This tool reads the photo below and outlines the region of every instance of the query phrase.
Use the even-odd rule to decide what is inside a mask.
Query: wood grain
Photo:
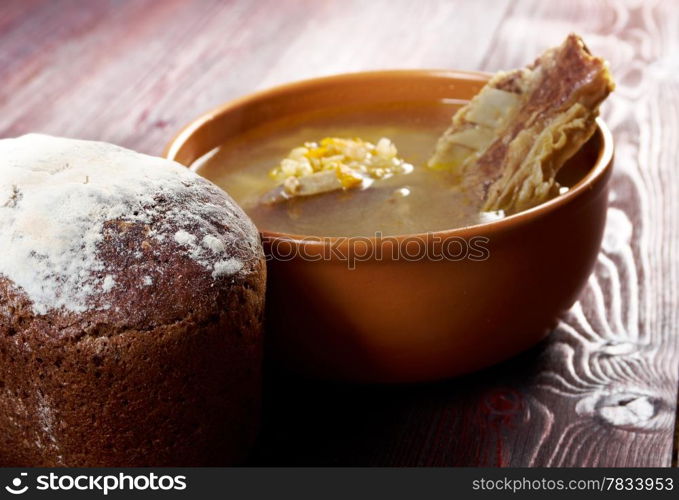
[[[592,51],[609,59],[619,87],[603,111],[616,139],[616,164],[606,238],[594,273],[580,299],[546,342],[513,360],[483,372],[447,382],[409,387],[363,387],[327,384],[301,379],[269,365],[265,425],[252,463],[272,465],[425,465],[670,466],[679,374],[679,190],[679,140],[679,6],[673,1],[425,1],[197,1],[171,0],[157,1],[11,0],[0,3],[0,136],[12,136],[31,131],[104,140],[157,154],[176,129],[201,112],[228,99],[286,81],[339,72],[381,68],[433,67],[494,70],[521,66],[572,31],[582,34]]]

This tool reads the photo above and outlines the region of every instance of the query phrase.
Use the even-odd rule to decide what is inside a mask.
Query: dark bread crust
[[[225,193],[199,178],[186,195],[224,208],[211,223],[223,237],[228,253],[242,261],[244,267],[234,275],[217,276],[189,256],[171,237],[161,241],[148,237],[156,225],[119,220],[107,222],[98,253],[117,283],[110,291],[93,295],[90,308],[81,314],[60,310],[36,316],[28,296],[0,275],[0,466],[166,466],[231,464],[243,457],[256,432],[260,400],[261,334],[265,281],[265,263],[255,228]],[[156,199],[155,212],[184,207],[186,199]],[[152,278],[151,285],[142,283],[144,275]]]

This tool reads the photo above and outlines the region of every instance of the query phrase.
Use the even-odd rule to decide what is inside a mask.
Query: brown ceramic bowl
[[[537,343],[555,326],[558,316],[573,304],[594,266],[604,228],[614,145],[608,130],[600,120],[596,134],[561,172],[576,183],[568,192],[533,209],[490,223],[424,235],[412,235],[380,240],[363,238],[318,238],[262,232],[266,252],[294,257],[269,260],[267,331],[275,356],[297,370],[326,378],[370,382],[409,382],[439,379],[477,370],[506,359]],[[167,147],[166,156],[187,165],[228,139],[260,124],[277,118],[320,110],[339,101],[355,105],[445,99],[471,99],[489,77],[478,72],[422,71],[388,71],[341,75],[289,84],[233,101],[203,115],[183,129]],[[438,260],[442,250],[486,237],[487,259]],[[339,252],[374,255],[350,269],[342,257],[315,259],[332,246]],[[394,247],[402,252],[393,257]]]

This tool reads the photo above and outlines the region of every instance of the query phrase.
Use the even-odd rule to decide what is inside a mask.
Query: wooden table
[[[32,131],[105,140],[157,155],[176,129],[201,112],[226,100],[286,81],[334,73],[379,68],[448,68],[494,70],[521,66],[574,30],[582,35],[593,51],[609,59],[619,87],[602,111],[616,138],[617,155],[607,230],[597,267],[580,299],[545,343],[513,360],[478,374],[436,384],[405,387],[355,387],[301,380],[273,368],[269,368],[265,425],[252,464],[303,465],[669,466],[672,462],[679,361],[679,3],[645,1],[381,1],[191,1],[178,0],[104,1],[4,0],[0,5],[0,136],[12,136]]]

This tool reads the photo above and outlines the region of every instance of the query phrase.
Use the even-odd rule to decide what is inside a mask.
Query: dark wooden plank
[[[471,3],[386,1],[356,2],[297,0],[284,1],[268,0],[227,2],[214,0],[112,1],[62,0],[26,3],[12,0],[0,4],[0,24],[5,19],[0,50],[0,134],[6,137],[32,131],[107,140],[157,155],[176,129],[209,108],[230,99],[281,82],[339,72],[392,67],[449,67],[474,68],[487,47],[491,34],[508,2],[489,0]],[[484,16],[485,34],[479,42],[462,50],[452,51],[459,33],[474,33],[466,19]],[[414,28],[428,25],[428,31]]]
[[[553,334],[543,355],[546,360],[529,387],[528,407],[553,419],[540,427],[543,444],[533,457],[533,463],[549,465],[670,465],[679,358],[676,282],[679,272],[677,265],[677,168],[671,159],[677,152],[675,137],[678,82],[669,69],[678,66],[676,28],[679,23],[677,5],[670,2],[594,2],[541,2],[535,5],[523,4],[502,24],[486,66],[490,69],[521,64],[535,52],[558,41],[563,30],[576,29],[584,35],[593,51],[609,59],[619,87],[604,109],[604,116],[616,137],[617,157],[606,235],[595,273],[580,300]],[[534,31],[523,12],[534,12],[544,20]],[[522,44],[511,44],[518,30],[528,33]],[[530,463],[522,456],[517,463]]]
[[[252,464],[418,465],[666,465],[670,464],[679,361],[678,176],[676,168],[679,96],[678,7],[672,2],[573,1],[569,2],[503,1],[448,2],[372,1],[161,1],[10,0],[0,3],[0,136],[36,131],[110,141],[156,154],[177,128],[197,114],[228,99],[281,82],[332,73],[376,68],[437,67],[495,70],[523,65],[546,47],[558,43],[568,30],[581,33],[594,51],[609,58],[620,87],[604,111],[617,140],[617,160],[607,237],[594,275],[579,301],[548,340],[516,359],[483,372],[447,382],[409,387],[358,387],[303,380],[269,366],[265,426]]]

